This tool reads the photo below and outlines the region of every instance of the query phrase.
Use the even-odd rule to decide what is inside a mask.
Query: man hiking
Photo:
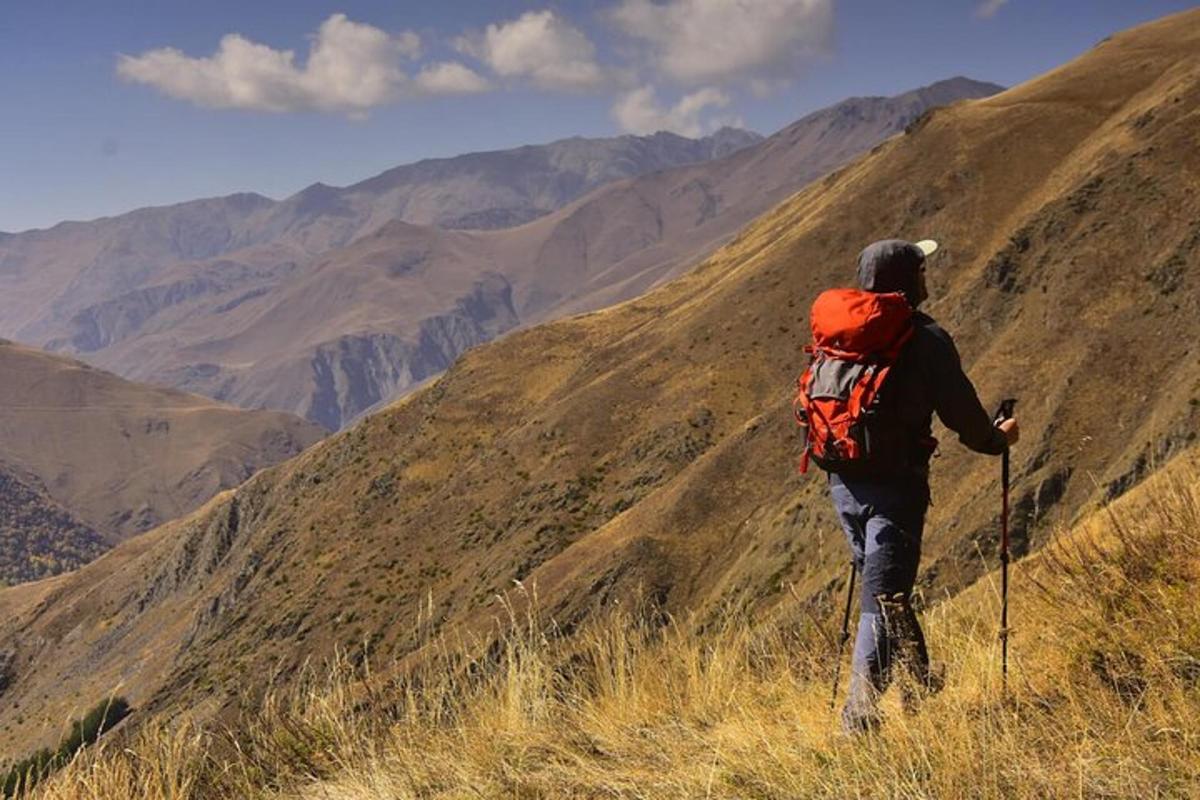
[[[863,732],[879,724],[878,700],[893,678],[893,664],[903,664],[912,676],[911,691],[921,694],[940,689],[940,676],[931,674],[924,638],[910,599],[917,573],[925,515],[929,500],[929,462],[938,442],[931,436],[933,412],[972,451],[998,456],[1018,440],[1019,429],[1015,418],[994,425],[963,369],[952,338],[918,307],[926,300],[925,261],[938,245],[929,239],[915,244],[896,239],[873,242],[858,258],[858,288],[825,291],[814,304],[812,362],[800,379],[795,411],[807,434],[802,472],[810,459],[826,470],[833,505],[846,534],[855,568],[862,577],[861,610],[853,654],[848,698],[841,719],[847,732]]]

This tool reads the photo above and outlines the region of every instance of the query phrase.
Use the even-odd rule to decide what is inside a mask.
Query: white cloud
[[[722,122],[737,123],[739,118],[715,113],[730,105],[734,88],[765,95],[787,84],[805,58],[826,47],[831,32],[833,0],[613,0],[608,15],[622,35],[614,45],[612,62],[601,64],[590,37],[553,9],[529,11],[446,42],[477,63],[455,59],[419,62],[424,50],[422,39],[412,31],[393,33],[333,13],[312,37],[307,56],[255,42],[238,33],[226,34],[213,54],[196,58],[170,46],[118,57],[116,72],[125,80],[154,87],[165,94],[203,106],[278,112],[312,111],[345,113],[358,118],[380,105],[425,95],[476,93],[492,89],[497,82],[514,82],[554,91],[621,90],[611,111],[625,130],[646,133],[663,129],[698,136]],[[689,93],[663,106],[655,92],[664,80]],[[998,7],[1004,0],[976,0]]]
[[[605,82],[604,73],[595,60],[595,47],[585,34],[550,10],[526,12],[516,19],[507,22],[489,24],[482,34],[462,37],[455,42],[459,50],[479,59],[501,77],[529,79],[542,88],[576,90],[598,87]]]
[[[422,50],[419,36],[409,30],[393,35],[370,25],[350,21],[344,14],[333,14],[322,24],[314,37],[306,64],[297,67],[293,50],[276,50],[235,33],[224,36],[213,56],[196,58],[170,47],[155,49],[138,56],[119,55],[116,72],[124,79],[154,87],[172,97],[215,108],[233,108],[277,112],[304,111],[345,112],[358,117],[373,107],[396,100],[408,89],[409,79],[399,66],[400,58],[417,58]]]
[[[420,89],[432,94],[453,93],[468,93],[486,91],[490,86],[488,81],[465,65],[457,62],[441,62],[424,67],[416,76],[414,81]]]
[[[984,0],[975,8],[975,16],[982,19],[991,19],[1009,0]]]
[[[723,83],[744,78],[751,79],[778,78],[793,74],[804,57],[825,50],[832,34],[833,0],[670,0],[663,2],[648,0],[622,0],[612,12],[613,19],[625,34],[648,44],[655,67],[664,75],[683,83]]]
[[[613,115],[626,132],[644,135],[665,130],[692,137],[697,137],[732,120],[727,117],[712,120],[705,124],[701,117],[707,109],[723,108],[729,104],[730,98],[726,93],[713,87],[706,87],[685,96],[673,107],[667,108],[660,105],[654,86],[646,85],[632,91],[619,98],[613,108]]]

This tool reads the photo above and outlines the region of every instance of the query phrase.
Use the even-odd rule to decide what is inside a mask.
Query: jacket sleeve
[[[990,416],[983,407],[972,383],[963,370],[960,357],[951,337],[943,329],[937,328],[932,331],[934,335],[932,374],[933,404],[937,415],[946,426],[957,434],[964,445],[975,452],[992,455],[1002,454],[1007,448],[1007,437],[994,425]]]

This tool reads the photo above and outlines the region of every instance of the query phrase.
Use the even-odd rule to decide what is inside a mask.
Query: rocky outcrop
[[[449,367],[460,354],[515,327],[519,321],[512,304],[511,286],[504,277],[492,272],[475,284],[471,292],[460,299],[453,310],[423,319],[415,338],[380,332],[347,335],[320,346],[311,359],[314,386],[305,417],[334,431],[371,408]]]

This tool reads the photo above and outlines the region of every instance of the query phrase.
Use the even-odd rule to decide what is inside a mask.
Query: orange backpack
[[[902,293],[876,293],[854,289],[831,289],[818,296],[811,309],[812,345],[804,349],[810,356],[810,364],[797,381],[797,391],[793,404],[796,420],[805,429],[806,441],[799,472],[806,472],[810,458],[825,470],[833,472],[867,469],[892,455],[871,446],[873,438],[871,427],[878,417],[880,392],[900,352],[914,333],[911,307]]]

